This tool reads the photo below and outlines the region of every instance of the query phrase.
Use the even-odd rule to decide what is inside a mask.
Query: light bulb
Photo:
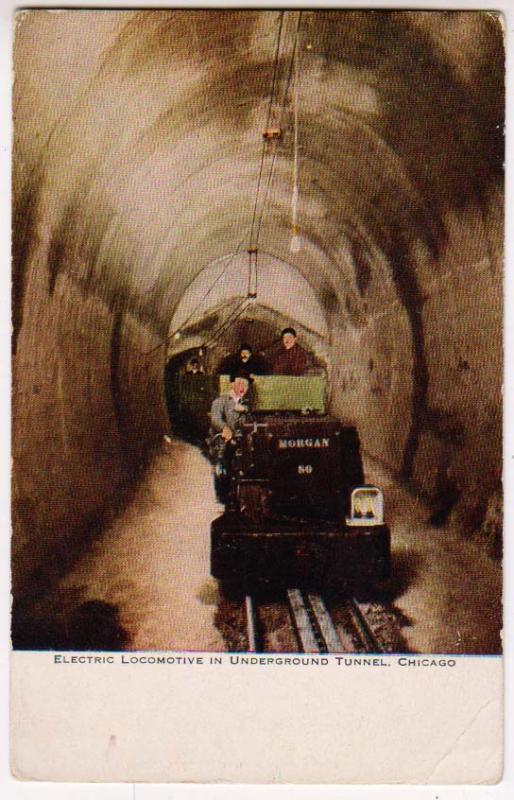
[[[290,243],[290,251],[293,253],[297,253],[301,250],[302,242],[301,238],[296,229],[293,229],[293,232]]]

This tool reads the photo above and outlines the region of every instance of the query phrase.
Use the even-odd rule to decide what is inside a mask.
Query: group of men
[[[246,397],[253,375],[267,374],[297,376],[304,375],[312,365],[308,355],[297,342],[297,335],[294,328],[288,327],[281,332],[281,344],[269,364],[262,356],[254,355],[250,344],[242,344],[237,354],[228,357],[221,363],[218,373],[230,375],[230,391],[214,400],[211,409],[211,454],[215,470],[215,487],[218,500],[225,502],[227,498],[227,470],[232,453],[231,445],[241,425],[248,408]]]
[[[289,326],[282,331],[280,344],[271,355],[269,360],[262,355],[254,353],[252,348],[249,344],[243,343],[237,353],[226,357],[221,363],[218,369],[218,374],[233,374],[240,369],[252,375],[265,375],[269,374],[298,376],[303,375],[312,366],[306,351],[298,344],[296,330]]]

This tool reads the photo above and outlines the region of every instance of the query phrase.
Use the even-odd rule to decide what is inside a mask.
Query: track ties
[[[336,627],[322,597],[315,593],[302,591],[298,588],[287,589],[286,595],[290,619],[299,652],[324,654],[365,652],[374,653],[385,652],[366,614],[367,605],[359,602],[356,598],[347,599],[344,603],[349,618],[346,627],[340,624]],[[265,647],[266,635],[264,627],[266,616],[259,611],[256,599],[250,595],[246,595],[244,605],[246,624],[248,652],[253,653],[262,652]]]

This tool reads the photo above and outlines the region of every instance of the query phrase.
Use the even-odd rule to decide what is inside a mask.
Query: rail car
[[[168,409],[174,433],[196,444],[203,444],[208,434],[210,423],[210,410],[213,400],[218,396],[220,387],[220,376],[201,373],[193,374],[177,372],[166,379],[166,396]]]
[[[380,488],[365,483],[358,434],[355,427],[347,426],[326,413],[326,379],[322,376],[291,377],[281,376],[257,376],[254,381],[250,401],[251,413],[247,414],[235,444],[227,475],[228,485],[225,510],[211,525],[211,574],[227,587],[312,585],[316,587],[369,586],[388,577],[390,570],[390,531],[384,520],[383,496]],[[228,387],[228,376],[220,377],[220,393]]]

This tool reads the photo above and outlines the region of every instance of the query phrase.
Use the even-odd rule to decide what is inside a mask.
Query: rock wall
[[[39,11],[20,14],[15,45],[13,208],[13,559],[14,593],[21,599],[54,574],[121,491],[136,480],[167,426],[163,383],[165,346],[148,353],[166,337],[181,299],[209,267],[242,254],[243,273],[248,245],[256,242],[272,263],[264,306],[254,305],[264,324],[280,329],[299,302],[285,286],[281,306],[269,284],[287,274],[309,289],[303,296],[328,324],[309,332],[299,310],[299,326],[311,349],[330,371],[332,412],[358,424],[364,449],[402,476],[431,504],[435,522],[441,523],[455,507],[470,528],[479,527],[492,497],[498,497],[501,468],[503,173],[503,45],[500,19],[489,13],[318,12],[243,11],[172,11],[157,12]],[[291,251],[294,148],[292,57],[300,42],[298,227],[301,249]],[[206,307],[178,347],[198,347],[219,310]],[[263,126],[271,112],[271,123],[282,125],[279,141],[263,151]],[[204,298],[213,288],[199,280],[197,297]],[[234,346],[229,335],[217,348]]]
[[[24,324],[19,333],[13,368],[13,535],[12,539],[13,593],[19,599],[43,587],[56,576],[74,550],[80,552],[82,539],[98,526],[123,488],[127,488],[140,476],[152,449],[168,426],[163,396],[163,348],[150,356],[144,354],[161,340],[132,316],[111,309],[96,296],[87,296],[65,275],[59,276],[51,296],[48,291],[48,275],[45,265],[35,260],[30,268],[26,286]]]

